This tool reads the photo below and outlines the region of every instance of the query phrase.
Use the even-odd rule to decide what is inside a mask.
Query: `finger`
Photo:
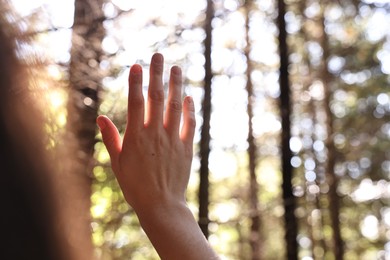
[[[178,66],[174,66],[171,70],[169,84],[169,92],[164,125],[169,132],[175,135],[177,135],[179,131],[181,115],[182,111],[181,93],[182,85],[182,77],[181,70]]]
[[[163,84],[162,80],[163,68],[163,55],[157,53],[152,56],[150,71],[150,81],[148,93],[147,113],[147,117],[146,124],[155,126],[162,125],[163,118],[164,98]]]
[[[99,116],[96,120],[102,134],[103,142],[110,156],[113,166],[114,168],[114,164],[116,164],[118,156],[121,151],[121,139],[118,131],[116,127],[113,123],[108,117],[104,116]]]
[[[137,64],[131,67],[129,77],[129,84],[128,107],[128,120],[127,124],[126,133],[128,131],[133,132],[142,129],[144,125],[144,99],[142,91],[142,67]]]
[[[181,132],[181,139],[185,145],[186,145],[192,149],[193,140],[194,136],[196,123],[195,116],[195,110],[193,101],[191,97],[187,96],[184,100],[183,105],[183,126]]]

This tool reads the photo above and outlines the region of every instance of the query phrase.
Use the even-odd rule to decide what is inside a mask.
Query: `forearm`
[[[189,260],[204,259],[219,259],[218,257],[210,247],[208,241],[206,240],[194,218],[193,214],[184,202],[178,203],[162,205],[161,204],[146,210],[141,210],[137,213],[140,220],[141,225],[145,231],[161,258],[162,259],[185,259]]]

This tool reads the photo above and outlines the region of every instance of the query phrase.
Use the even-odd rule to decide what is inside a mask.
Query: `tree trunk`
[[[322,70],[321,77],[324,87],[325,99],[323,104],[326,115],[326,120],[327,138],[325,143],[327,150],[326,178],[329,186],[329,204],[331,223],[333,231],[333,242],[335,258],[337,260],[343,260],[344,251],[343,240],[341,236],[339,217],[340,213],[340,204],[339,206],[340,199],[337,190],[339,180],[334,172],[335,162],[335,155],[336,151],[333,140],[334,133],[333,126],[333,115],[330,108],[332,91],[329,83],[333,76],[328,72],[327,61],[330,55],[327,34],[325,30],[325,21],[324,12],[325,14],[324,6],[322,6],[322,10],[321,14],[320,23],[322,29],[321,46],[323,50],[322,63]],[[323,5],[325,5],[324,0]]]
[[[201,130],[200,151],[200,173],[199,196],[199,226],[207,239],[209,235],[208,227],[209,221],[208,213],[209,199],[209,171],[210,137],[211,101],[211,87],[213,74],[211,67],[211,56],[212,34],[212,20],[214,16],[214,8],[212,0],[207,0],[206,18],[204,28],[206,35],[204,43],[205,51],[204,50],[205,62],[204,98],[202,103],[203,123]]]
[[[261,224],[260,213],[258,206],[259,202],[258,197],[258,192],[259,186],[256,173],[257,155],[257,149],[254,138],[252,121],[253,117],[253,102],[255,102],[255,96],[253,92],[253,84],[251,78],[251,74],[253,70],[253,67],[251,63],[250,56],[251,44],[249,34],[250,24],[250,19],[249,14],[252,7],[252,0],[246,0],[244,6],[245,16],[246,46],[244,51],[247,62],[247,66],[246,75],[247,79],[246,88],[248,97],[247,101],[248,127],[248,135],[247,140],[248,144],[248,148],[247,152],[249,161],[250,187],[249,193],[251,218],[250,241],[252,260],[258,260],[262,258],[261,249],[261,240],[260,228]]]
[[[93,248],[90,227],[91,223],[90,212],[90,204],[92,171],[94,164],[93,158],[96,132],[96,120],[99,104],[99,92],[101,88],[102,75],[99,66],[103,54],[101,43],[105,35],[103,24],[104,16],[102,10],[103,0],[92,1],[84,0],[76,0],[72,38],[71,58],[69,70],[69,92],[67,108],[68,112],[66,132],[64,139],[64,147],[61,160],[62,164],[62,170],[58,182],[58,189],[61,196],[59,216],[59,225],[66,238],[68,245],[71,249],[69,259],[91,259],[93,255]]]
[[[292,187],[292,177],[293,171],[291,163],[292,154],[289,143],[291,137],[290,120],[291,111],[290,98],[290,91],[288,69],[288,53],[287,40],[286,25],[284,17],[286,12],[285,8],[285,4],[283,0],[278,0],[278,19],[277,17],[279,33],[280,70],[280,108],[282,124],[282,135],[281,139],[283,183],[282,184],[284,206],[285,212],[284,216],[285,224],[285,239],[287,246],[287,259],[292,260],[298,259],[298,249],[297,238],[298,226],[295,214],[296,203]]]

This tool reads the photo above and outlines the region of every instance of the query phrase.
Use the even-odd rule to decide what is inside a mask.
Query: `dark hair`
[[[29,89],[29,78],[25,65],[18,59],[17,50],[17,42],[18,30],[10,24],[12,13],[6,0],[0,0],[0,138],[0,190],[1,208],[0,221],[2,238],[0,253],[0,259],[63,259],[58,233],[55,227],[54,189],[53,189],[51,172],[45,156],[45,148],[42,115],[36,107]]]

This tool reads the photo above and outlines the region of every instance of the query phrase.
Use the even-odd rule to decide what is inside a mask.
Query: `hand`
[[[189,260],[206,259],[219,259],[206,240],[185,201],[185,193],[188,182],[192,158],[193,141],[195,125],[194,107],[192,98],[187,97],[181,103],[181,83],[182,79],[180,67],[175,66],[171,68],[169,83],[169,92],[164,116],[164,97],[162,77],[163,69],[163,58],[161,54],[156,54],[152,57],[150,73],[146,119],[144,115],[144,101],[142,93],[142,68],[138,65],[133,65],[130,71],[127,126],[122,143],[117,128],[106,116],[98,116],[97,122],[101,130],[104,143],[110,155],[112,167],[126,200],[134,209],[144,230],[162,259],[185,259]],[[180,131],[180,121],[183,112],[183,126]]]
[[[181,70],[178,66],[171,67],[169,83],[169,92],[165,114],[163,113],[164,107],[164,95],[162,78],[163,70],[163,55],[155,54],[152,58],[150,72],[150,83],[148,91],[148,97],[146,119],[144,115],[144,100],[142,92],[142,68],[138,65],[131,66],[129,81],[128,114],[126,131],[122,142],[117,129],[113,123],[105,116],[98,116],[97,121],[102,133],[103,141],[111,158],[112,167],[127,202],[137,211],[172,202],[184,202],[186,188],[188,183],[193,152],[193,141],[195,125],[194,107],[192,97],[186,97],[182,104],[182,79]],[[180,132],[180,122],[183,111],[183,126]]]

